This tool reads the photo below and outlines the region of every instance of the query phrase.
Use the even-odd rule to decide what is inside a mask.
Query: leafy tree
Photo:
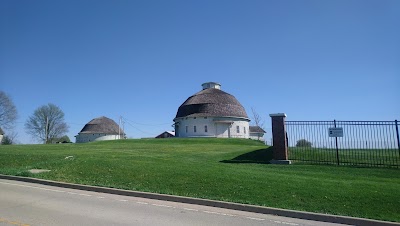
[[[68,132],[68,127],[64,120],[64,114],[62,110],[57,106],[53,104],[49,103],[48,105],[44,105],[38,108],[34,111],[33,115],[29,117],[25,124],[25,128],[27,133],[41,141],[45,143],[50,143],[57,138],[61,137]]]
[[[4,129],[8,129],[12,128],[17,118],[17,111],[15,106],[12,100],[5,92],[1,91],[0,92],[0,126]]]
[[[312,143],[311,142],[306,140],[307,139],[301,139],[297,141],[296,146],[297,147],[312,147]]]

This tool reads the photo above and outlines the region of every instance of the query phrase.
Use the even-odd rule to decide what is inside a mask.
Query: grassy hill
[[[4,174],[35,177],[66,182],[169,194],[259,205],[273,207],[352,216],[400,222],[398,211],[400,207],[400,171],[396,169],[364,168],[306,165],[276,165],[266,164],[272,156],[271,149],[256,141],[237,139],[175,139],[150,139],[107,141],[83,144],[29,145],[0,146],[0,173]],[[51,172],[31,175],[28,169],[50,169]]]

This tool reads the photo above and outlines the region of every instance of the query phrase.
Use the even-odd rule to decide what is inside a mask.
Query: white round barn
[[[250,120],[244,108],[234,96],[221,90],[221,84],[213,82],[210,82],[202,84],[203,90],[190,97],[180,106],[174,120],[175,124],[175,137],[207,137],[230,138],[249,138],[249,122]]]
[[[85,125],[76,137],[76,143],[83,143],[95,141],[106,140],[111,140],[122,139],[126,136],[125,135],[124,131],[111,119],[103,116],[98,118],[93,119]]]

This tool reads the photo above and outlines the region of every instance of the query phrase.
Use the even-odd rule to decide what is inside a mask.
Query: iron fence
[[[288,151],[288,156],[290,160],[297,162],[305,162],[321,164],[353,165],[357,166],[392,167],[400,168],[400,149],[398,121],[335,121],[286,121],[286,127]]]

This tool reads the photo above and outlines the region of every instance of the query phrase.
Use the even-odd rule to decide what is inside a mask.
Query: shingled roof
[[[123,129],[119,130],[119,127],[113,120],[103,116],[102,117],[96,118],[87,123],[80,132],[81,133],[101,133],[113,135],[121,134],[125,134],[124,133]]]
[[[248,119],[247,113],[243,107],[239,102],[234,96],[223,91],[219,89],[212,88],[208,88],[201,91],[193,95],[186,100],[179,108],[176,115],[176,118],[183,117],[201,117],[205,116],[224,117],[237,117],[244,118]]]
[[[249,126],[250,133],[266,133],[266,131],[260,127],[258,126]]]

